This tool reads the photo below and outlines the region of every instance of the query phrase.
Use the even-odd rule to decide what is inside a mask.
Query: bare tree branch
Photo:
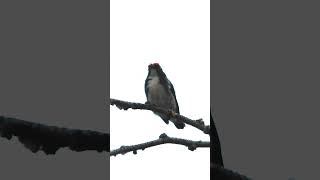
[[[40,124],[17,119],[0,116],[0,135],[10,140],[13,136],[17,136],[19,141],[24,144],[24,146],[30,150],[35,153],[40,150],[42,150],[47,154],[55,154],[59,148],[68,147],[72,150],[77,152],[82,151],[91,150],[95,150],[99,152],[105,151],[109,152],[110,147],[109,143],[110,141],[109,134],[88,130],[71,129],[65,128],[61,128],[53,126],[49,126]]]
[[[196,148],[201,147],[210,147],[210,142],[204,141],[195,141],[177,138],[173,138],[168,136],[164,133],[159,136],[159,139],[155,140],[140,144],[128,146],[122,146],[119,148],[111,151],[110,154],[111,156],[115,156],[119,154],[125,154],[132,151],[135,154],[137,154],[137,150],[143,150],[147,148],[163,144],[169,144],[167,143],[173,144],[177,144],[187,146],[189,150],[194,151]]]
[[[161,113],[165,114],[171,117],[181,121],[194,127],[202,131],[206,134],[209,134],[210,130],[210,126],[209,125],[205,125],[202,119],[196,120],[192,120],[188,118],[169,110],[166,110],[152,105],[123,101],[115,99],[110,99],[110,101],[111,105],[115,105],[120,109],[126,110],[130,108],[133,109],[149,110],[154,112]]]

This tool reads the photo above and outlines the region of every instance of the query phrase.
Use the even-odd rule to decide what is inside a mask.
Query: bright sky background
[[[110,97],[122,100],[144,103],[146,99],[144,89],[144,84],[148,71],[148,64],[158,62],[162,67],[167,76],[174,85],[181,114],[192,119],[202,118],[209,125],[210,101],[210,0],[163,0],[159,1],[153,0],[111,0],[110,41],[110,52],[111,56],[110,71]],[[199,148],[192,152],[188,150],[185,146],[166,144],[139,151],[137,155],[131,153],[110,157],[110,170],[111,180],[120,179],[197,179],[210,179],[210,153],[209,148]],[[200,131],[188,125],[183,130],[179,130],[171,123],[167,125],[150,111],[134,110],[123,111],[111,106],[110,112],[111,122],[110,130],[111,136],[111,150],[118,148],[123,145],[132,145],[157,139],[161,133],[165,133],[169,136],[184,138],[192,140],[204,140],[209,141],[209,136],[205,135]]]

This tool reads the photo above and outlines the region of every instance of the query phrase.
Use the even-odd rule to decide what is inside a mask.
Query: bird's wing
[[[148,99],[148,97],[147,95],[149,90],[148,85],[148,81],[151,80],[147,77],[145,81],[145,93]]]
[[[169,85],[169,89],[173,95],[174,97],[177,108],[177,111],[176,112],[180,114],[179,109],[178,103],[176,97],[175,91],[173,86],[171,82],[168,80]]]

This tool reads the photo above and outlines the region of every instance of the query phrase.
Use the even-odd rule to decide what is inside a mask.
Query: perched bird
[[[167,77],[158,63],[153,63],[148,66],[148,73],[147,77],[145,81],[145,91],[147,99],[147,103],[169,110],[171,110],[174,112],[179,114],[179,108],[175,93],[174,87],[173,86]],[[154,113],[161,117],[166,124],[168,124],[169,120],[173,122],[178,129],[182,129],[186,126],[185,125],[184,123],[180,121],[175,119],[171,119],[166,114]]]

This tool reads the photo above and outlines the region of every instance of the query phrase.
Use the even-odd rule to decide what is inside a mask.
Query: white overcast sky
[[[167,76],[174,85],[181,114],[192,119],[202,118],[209,125],[210,101],[210,0],[111,0],[110,41],[111,60],[110,67],[110,98],[144,103],[146,99],[144,89],[144,84],[148,71],[149,63],[159,62]],[[210,156],[209,148],[199,148],[192,152],[184,146],[166,144],[139,151],[137,155],[130,153],[110,158],[111,180],[120,179],[197,179],[209,179],[210,170],[209,166]],[[187,125],[183,130],[179,130],[171,123],[167,125],[150,111],[134,110],[122,111],[111,105],[110,109],[111,125],[110,131],[111,135],[111,150],[124,145],[131,145],[157,139],[161,133],[165,133],[170,136],[196,140],[209,140],[209,136],[205,135],[200,131]]]

